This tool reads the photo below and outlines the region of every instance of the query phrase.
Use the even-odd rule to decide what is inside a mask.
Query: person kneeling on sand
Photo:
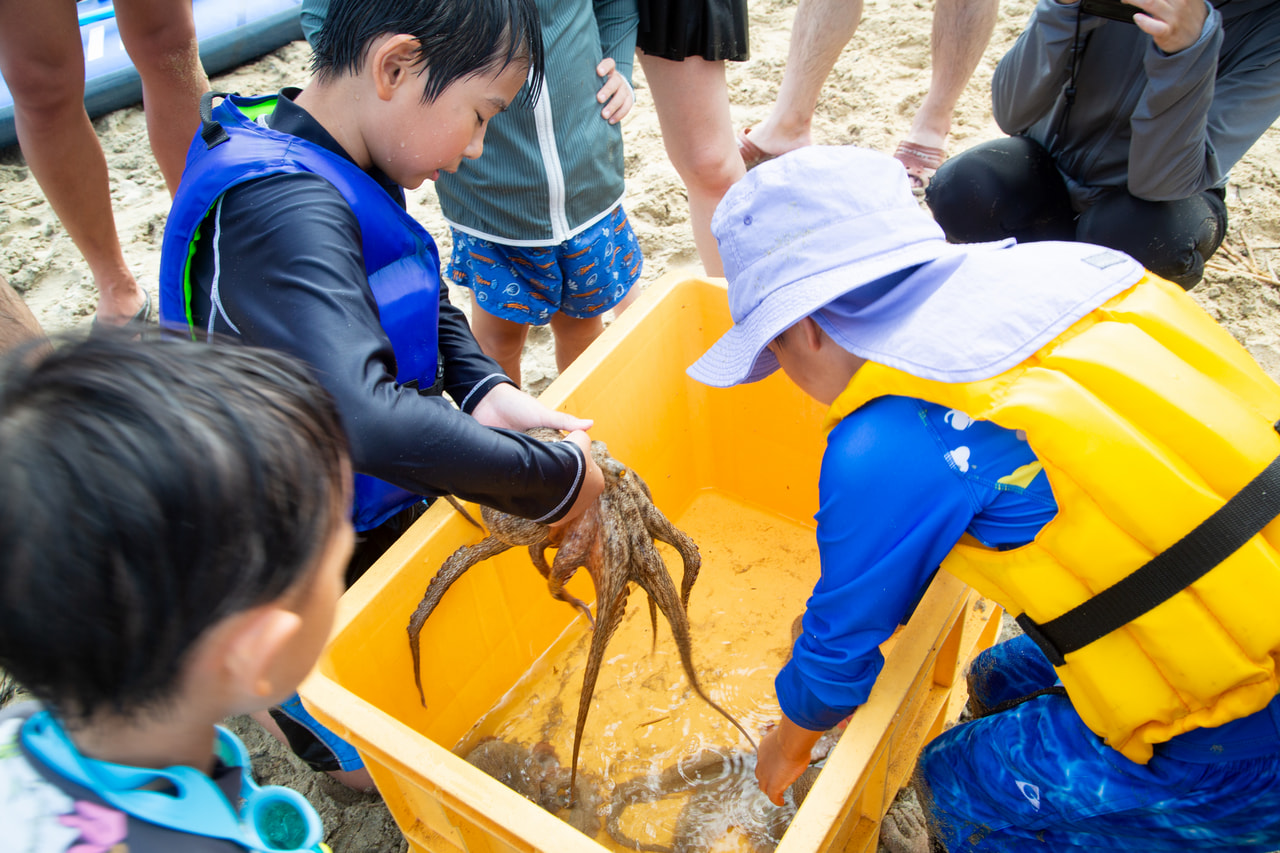
[[[32,342],[0,360],[0,644],[0,666],[37,698],[0,711],[0,806],[7,850],[219,853],[244,850],[325,851],[319,818],[301,794],[275,786],[257,787],[244,745],[217,722],[284,700],[311,669],[328,635],[354,538],[348,516],[351,476],[345,440],[332,399],[302,365],[281,353],[177,341],[142,345],[109,334],[76,344]]]
[[[968,675],[979,717],[940,734],[920,755],[916,778],[934,842],[950,850],[1274,850],[1280,847],[1280,673],[1280,625],[1271,606],[1280,594],[1280,531],[1266,524],[1279,513],[1280,388],[1185,292],[1114,250],[1075,242],[951,244],[914,198],[904,168],[888,156],[853,148],[805,148],[760,165],[729,191],[712,221],[726,262],[733,327],[688,369],[692,378],[720,388],[763,379],[780,367],[797,386],[829,409],[816,519],[821,571],[790,660],[775,679],[783,717],[760,744],[756,777],[775,803],[806,767],[814,740],[864,703],[884,663],[877,646],[903,621],[940,566],[1016,614],[1026,634],[981,654]]]
[[[1166,0],[1123,3],[1118,0],[1039,0],[1022,35],[999,63],[992,81],[993,116],[1009,137],[981,143],[940,166],[925,199],[950,240],[976,243],[1011,236],[1019,240],[1075,240],[1107,246],[1130,254],[1150,270],[1188,289],[1202,280],[1205,264],[1226,237],[1228,216],[1225,193],[1230,170],[1280,115],[1280,0]]]

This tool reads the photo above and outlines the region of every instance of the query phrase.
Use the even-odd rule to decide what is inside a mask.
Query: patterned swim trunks
[[[571,318],[595,317],[619,303],[639,278],[643,261],[641,250],[621,204],[610,214],[561,245],[542,247],[518,247],[487,241],[452,228],[453,246],[449,272],[451,282],[471,289],[479,305],[489,314],[514,322],[543,325],[558,311]]]
[[[1057,853],[1185,853],[1189,851],[1241,851],[1251,853],[1280,850],[1280,734],[1271,708],[1214,729],[1199,730],[1157,746],[1149,764],[1132,763],[1087,728],[1067,697],[1050,693],[953,727],[927,745],[918,760],[917,779],[928,818],[938,840],[952,853],[1022,853],[1041,850]],[[1053,686],[1058,677],[1047,659],[1024,634],[985,651],[975,660],[969,675],[970,693],[989,709]]]

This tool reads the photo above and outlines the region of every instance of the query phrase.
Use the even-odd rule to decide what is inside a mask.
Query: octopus
[[[407,627],[415,682],[424,708],[427,702],[422,688],[419,637],[421,629],[450,586],[472,566],[516,546],[526,546],[533,564],[547,581],[550,595],[584,612],[593,630],[580,694],[573,746],[569,790],[574,791],[581,740],[605,651],[624,616],[631,581],[640,586],[648,596],[650,618],[656,647],[657,611],[661,611],[671,627],[686,677],[696,694],[740,731],[755,748],[755,742],[742,725],[704,692],[693,667],[687,605],[702,562],[695,542],[671,523],[653,504],[651,492],[639,475],[611,456],[602,441],[592,441],[592,457],[604,473],[605,487],[600,497],[554,541],[550,526],[483,507],[480,514],[491,533],[476,544],[461,547],[445,561],[430,582]],[[589,606],[564,589],[566,584],[579,568],[587,568],[596,592],[596,613],[593,619]],[[656,546],[655,540],[667,543],[680,554],[684,566],[679,593]],[[546,442],[562,438],[554,429],[536,428],[527,433]],[[557,547],[553,562],[547,564],[546,548]]]
[[[466,755],[467,761],[490,776],[590,837],[595,837],[601,828],[597,812],[601,802],[597,785],[581,780],[570,781],[568,770],[561,765],[553,747],[545,741],[528,748],[496,738],[485,738]]]
[[[732,828],[737,828],[756,853],[774,850],[815,783],[822,768],[844,731],[841,725],[825,731],[811,749],[809,766],[789,788],[787,806],[775,807],[758,790],[751,756],[736,754],[726,755],[711,749],[677,762],[657,775],[641,775],[619,784],[612,795],[606,829],[615,842],[623,846],[652,853],[692,853],[710,848]],[[686,794],[688,798],[677,818],[670,846],[636,840],[628,836],[622,827],[622,816],[630,807]],[[791,641],[793,645],[803,632],[802,616],[797,616],[791,625]]]
[[[752,850],[762,853],[775,849],[820,772],[820,764],[811,764],[789,789],[791,796],[788,806],[775,807],[758,789],[754,775],[753,756],[740,753],[725,754],[711,748],[668,767],[657,776],[643,775],[619,784],[612,795],[606,829],[616,843],[628,848],[656,853],[692,853],[709,849],[731,829],[736,829],[745,839]],[[677,818],[670,845],[637,840],[628,836],[622,826],[622,815],[632,806],[685,794],[689,795]]]

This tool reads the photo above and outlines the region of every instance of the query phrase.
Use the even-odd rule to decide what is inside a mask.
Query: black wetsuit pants
[[[1204,264],[1226,235],[1227,213],[1222,190],[1213,189],[1177,201],[1153,202],[1139,199],[1120,189],[1109,191],[1083,213],[1073,210],[1064,181],[1050,154],[1039,143],[1024,137],[1007,137],[978,145],[942,164],[926,190],[926,201],[950,242],[966,243],[992,241],[1014,236],[1020,242],[1055,240],[1088,242],[1126,252],[1154,273],[1189,290],[1203,278]]]

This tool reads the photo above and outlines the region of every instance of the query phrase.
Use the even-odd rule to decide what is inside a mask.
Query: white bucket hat
[[[854,147],[808,146],[757,166],[729,190],[711,220],[729,281],[728,298],[734,326],[686,371],[693,379],[718,388],[761,380],[779,368],[767,345],[790,326],[839,299],[840,303],[819,315],[818,321],[840,346],[868,359],[943,381],[967,381],[992,376],[1021,360],[1097,305],[1136,281],[1143,271],[1134,260],[1110,250],[1078,243],[1040,243],[1017,246],[1013,241],[960,245],[948,243],[941,229],[914,198],[903,164],[888,155]]]

